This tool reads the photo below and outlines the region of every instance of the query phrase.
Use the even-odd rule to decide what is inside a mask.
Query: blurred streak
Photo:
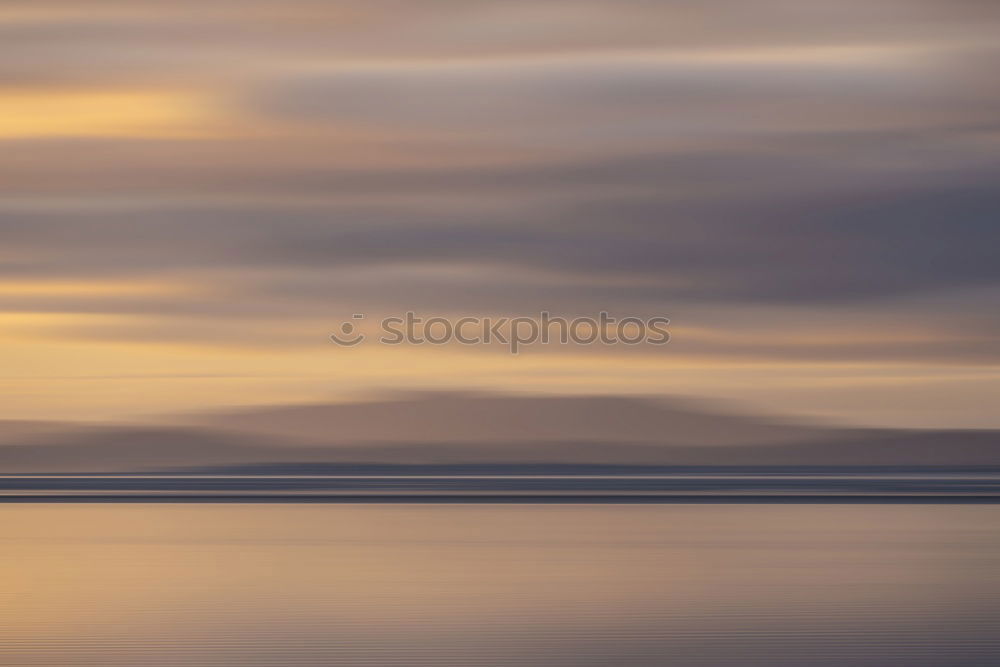
[[[0,90],[0,138],[83,137],[143,137],[176,138],[206,135],[211,131],[204,125],[220,120],[205,99],[195,95],[165,91],[13,90]]]
[[[158,283],[135,281],[70,281],[48,280],[24,281],[2,280],[0,284],[0,296],[55,297],[113,297],[118,296],[180,294],[191,292],[192,286],[179,283]]]

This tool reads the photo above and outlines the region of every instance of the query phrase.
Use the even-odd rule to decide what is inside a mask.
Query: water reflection
[[[7,665],[466,665],[985,665],[1000,659],[1000,577],[1000,507],[927,505],[523,506],[455,505],[29,505],[0,506],[0,663]]]

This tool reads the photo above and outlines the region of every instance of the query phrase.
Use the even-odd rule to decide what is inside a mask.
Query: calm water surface
[[[648,506],[552,505],[268,505],[21,504],[0,507],[0,665],[200,666],[454,665],[471,666],[821,665],[984,666],[1000,664],[1000,506],[907,505],[661,505]]]

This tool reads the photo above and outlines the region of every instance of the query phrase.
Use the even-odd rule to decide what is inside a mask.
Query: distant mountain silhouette
[[[15,445],[25,442],[29,442],[41,437],[59,435],[76,435],[88,430],[90,426],[83,424],[71,422],[18,420],[0,420],[0,446],[7,445]]]
[[[361,465],[390,466],[526,466],[900,466],[1000,466],[1000,431],[921,431],[833,428],[711,412],[682,403],[647,399],[591,397],[514,397],[490,395],[435,394],[367,403],[270,407],[227,411],[177,418],[172,423],[143,426],[0,422],[0,472],[118,472],[160,470],[233,469],[264,471],[275,468],[349,470]]]
[[[231,432],[324,444],[407,443],[417,442],[445,444],[498,443],[517,444],[559,441],[608,443],[698,445],[710,446],[797,442],[827,437],[830,429],[708,411],[689,401],[619,397],[521,396],[466,393],[428,393],[402,398],[365,403],[302,405],[244,409],[214,413],[184,420],[188,424]]]

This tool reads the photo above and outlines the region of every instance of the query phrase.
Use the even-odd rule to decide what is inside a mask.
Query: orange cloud
[[[54,89],[50,90],[0,90],[0,138],[79,137],[161,137],[174,138],[203,134],[219,117],[212,104],[202,95],[179,91]]]

